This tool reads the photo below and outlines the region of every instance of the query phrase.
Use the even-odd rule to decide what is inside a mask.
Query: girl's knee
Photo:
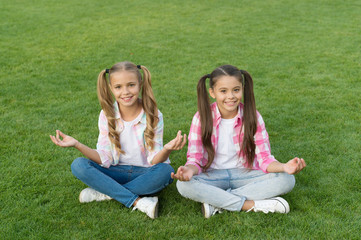
[[[173,172],[174,174],[174,170],[173,168],[170,164],[164,163],[158,163],[160,164],[156,164],[162,169],[162,171],[170,173]]]
[[[282,173],[280,177],[282,182],[282,185],[284,189],[284,192],[289,192],[294,188],[295,184],[295,179],[294,175],[291,175],[286,173]]]
[[[73,174],[73,175],[78,176],[84,173],[84,168],[85,170],[86,166],[89,162],[89,160],[85,158],[79,157],[72,162],[71,166],[71,170]]]
[[[152,170],[155,175],[156,175],[159,180],[167,183],[166,185],[170,184],[174,181],[173,180],[171,177],[171,173],[175,171],[174,170],[173,167],[166,163],[159,163],[155,165],[154,165]]]
[[[176,183],[176,185],[177,189],[180,194],[181,195],[185,197],[187,194],[185,193],[189,192],[190,184],[190,182],[188,181],[182,181],[178,180]]]
[[[174,174],[174,170],[173,168],[170,164],[164,163],[159,163],[153,166],[153,171],[155,171],[159,173],[157,174],[162,174],[166,176],[170,175],[173,171]]]

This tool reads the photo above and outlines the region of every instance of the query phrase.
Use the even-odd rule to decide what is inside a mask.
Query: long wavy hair
[[[154,96],[151,84],[151,75],[149,71],[145,66],[137,65],[127,61],[114,64],[110,69],[105,69],[100,72],[98,76],[97,89],[97,94],[101,107],[105,114],[108,121],[109,137],[110,141],[114,144],[116,149],[119,153],[123,154],[126,153],[122,150],[120,142],[120,134],[116,127],[115,111],[113,106],[115,99],[109,86],[113,73],[125,71],[134,73],[137,77],[141,88],[142,104],[143,109],[146,115],[146,128],[144,132],[144,136],[146,147],[150,150],[154,150],[154,143],[155,129],[159,121],[157,104]],[[107,79],[107,71],[109,74],[109,82]],[[138,70],[143,70],[143,78],[140,71]]]
[[[211,74],[207,74],[201,77],[197,85],[198,109],[200,116],[201,125],[202,143],[208,155],[208,162],[202,169],[207,170],[211,165],[215,156],[215,150],[212,144],[211,139],[213,128],[213,121],[209,98],[206,86],[206,79],[209,78],[209,85],[212,90],[219,78],[223,76],[231,76],[237,78],[243,87],[243,97],[244,105],[242,121],[243,126],[242,126],[240,132],[244,127],[244,136],[242,141],[240,141],[241,154],[246,158],[246,164],[247,168],[252,168],[255,155],[255,145],[254,138],[257,128],[257,118],[256,107],[253,89],[253,81],[250,75],[247,71],[241,70],[234,66],[230,65],[224,65],[215,69]]]

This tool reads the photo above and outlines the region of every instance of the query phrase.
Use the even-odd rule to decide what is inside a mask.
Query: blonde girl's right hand
[[[67,135],[63,133],[59,130],[56,130],[56,136],[49,135],[53,143],[61,147],[75,147],[78,142],[77,140],[72,137]]]
[[[194,171],[186,166],[182,166],[180,167],[179,167],[176,174],[172,173],[171,172],[171,176],[173,179],[177,179],[181,181],[190,181],[194,174]]]

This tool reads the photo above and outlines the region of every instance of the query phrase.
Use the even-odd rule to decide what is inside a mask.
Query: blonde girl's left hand
[[[183,148],[185,146],[187,139],[186,140],[186,135],[185,133],[183,137],[181,131],[178,131],[177,136],[175,138],[165,145],[164,144],[164,148],[171,151],[175,150],[179,150]]]
[[[296,174],[300,172],[305,166],[306,168],[306,164],[304,160],[304,159],[296,157],[295,158],[289,161],[285,164],[284,165],[284,171],[289,174]]]

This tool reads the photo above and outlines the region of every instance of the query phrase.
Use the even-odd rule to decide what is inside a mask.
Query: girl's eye
[[[240,91],[240,89],[236,89],[233,91],[238,92]]]
[[[219,92],[223,93],[226,93],[226,90],[222,90]]]

